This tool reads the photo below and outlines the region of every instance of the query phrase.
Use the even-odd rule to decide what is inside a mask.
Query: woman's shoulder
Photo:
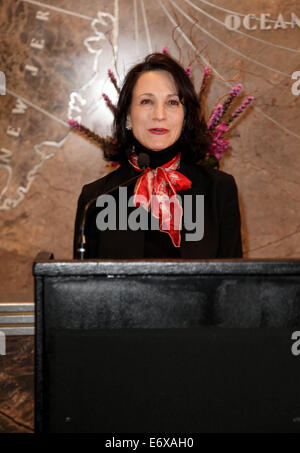
[[[234,204],[235,206],[238,201],[238,189],[234,176],[222,170],[214,169],[207,167],[203,167],[202,170],[210,180],[210,186],[215,188],[211,190],[215,191],[215,192],[220,204],[226,206]]]
[[[96,196],[106,192],[113,188],[115,186],[121,183],[131,176],[130,172],[131,168],[125,164],[115,170],[96,180],[86,184],[82,188],[81,195],[89,199],[96,197]]]
[[[231,184],[235,183],[234,176],[222,170],[212,168],[208,166],[198,165],[198,167],[201,167],[201,171],[206,173],[207,177],[208,177],[214,180],[219,183]]]
[[[212,185],[223,186],[228,186],[236,185],[234,177],[230,174],[222,170],[216,169],[212,169],[214,168],[204,165],[199,165],[185,164],[183,168],[184,172],[188,177],[191,176],[191,179],[199,181],[210,186]]]

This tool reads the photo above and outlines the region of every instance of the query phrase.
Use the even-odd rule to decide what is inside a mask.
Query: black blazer
[[[204,237],[198,241],[186,241],[184,223],[182,221],[181,242],[179,250],[180,257],[186,259],[242,258],[242,253],[240,215],[237,188],[234,178],[225,172],[198,165],[189,164],[182,161],[178,170],[192,181],[192,185],[190,189],[177,193],[182,196],[186,194],[204,194]],[[137,258],[144,258],[144,246],[145,232],[141,230],[133,231],[129,230],[123,231],[99,231],[96,226],[96,216],[97,211],[91,208],[88,212],[85,232],[87,243],[87,249],[86,258],[132,259]],[[79,228],[84,206],[92,199],[106,192],[138,174],[128,162],[116,170],[102,178],[84,186],[78,200],[78,206],[76,215],[74,235],[74,250],[73,255],[75,259],[79,257],[77,250],[79,239]],[[129,197],[133,192],[134,183],[128,190]]]

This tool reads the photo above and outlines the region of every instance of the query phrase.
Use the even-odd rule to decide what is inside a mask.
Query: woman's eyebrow
[[[149,96],[153,97],[156,96],[152,93],[143,93],[139,95],[138,96],[138,97],[146,95]],[[176,93],[171,93],[173,94],[168,94],[167,97],[170,97],[175,96],[179,97],[180,96]]]

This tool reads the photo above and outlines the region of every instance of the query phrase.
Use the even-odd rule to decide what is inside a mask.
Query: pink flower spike
[[[111,80],[113,83],[116,82],[116,79],[113,73],[109,68],[108,70],[108,75]]]
[[[208,129],[213,129],[218,123],[221,117],[223,112],[223,108],[222,104],[218,104],[214,111],[213,112],[207,124]]]
[[[76,121],[72,119],[68,119],[67,122],[70,126],[78,130],[81,130],[82,128],[82,126]]]
[[[239,116],[249,105],[254,99],[254,97],[252,96],[248,96],[246,100],[244,100],[242,104],[234,113],[231,118],[231,121]]]
[[[78,124],[75,120],[71,119],[68,119],[67,121],[70,126],[76,126]]]
[[[240,83],[238,84],[232,88],[231,92],[230,90],[230,95],[234,96],[238,96],[242,90],[243,89],[243,85]]]
[[[215,128],[218,130],[223,132],[227,132],[229,130],[229,126],[226,125],[225,121],[223,121]]]
[[[191,71],[191,67],[189,66],[188,65],[185,69],[185,71],[187,74],[189,78],[191,78],[192,72]]]
[[[167,54],[169,54],[169,50],[167,46],[165,44],[162,50],[162,53],[166,55]]]
[[[212,142],[210,148],[210,154],[215,156],[218,160],[221,160],[222,153],[226,152],[228,150],[229,140],[223,138],[223,132],[220,130],[216,130],[219,129],[225,129],[225,127],[227,131],[228,128],[224,122],[220,123],[212,134]]]
[[[103,93],[102,94],[102,95],[106,103],[110,106],[112,106],[112,102],[107,94]]]

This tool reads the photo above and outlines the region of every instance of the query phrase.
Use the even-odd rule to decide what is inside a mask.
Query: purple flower
[[[81,131],[83,127],[82,126],[81,124],[80,124],[76,121],[72,119],[68,119],[67,122],[70,126],[80,131]]]
[[[210,66],[205,66],[204,71],[204,76],[207,76],[211,74],[211,70]]]
[[[213,135],[213,141],[210,147],[210,154],[214,155],[218,160],[221,160],[221,153],[225,153],[228,149],[229,141],[228,139],[224,139],[220,133],[215,133],[215,132],[211,135]]]
[[[243,85],[240,83],[238,84],[232,88],[231,92],[230,90],[230,95],[234,97],[238,96],[242,90],[243,89]]]
[[[229,126],[226,126],[228,125],[224,122],[226,121],[222,121],[216,128],[216,130],[222,131],[223,132],[227,132],[229,130]]]
[[[111,100],[107,94],[103,93],[102,94],[102,95],[104,99],[108,106],[113,107],[112,101]]]
[[[229,130],[229,128],[223,120],[217,127],[216,127],[214,132],[211,133],[212,138],[212,142],[210,148],[210,154],[214,155],[218,160],[221,160],[221,154],[227,151],[228,149],[229,144],[229,140],[224,138],[223,134]]]
[[[199,100],[201,100],[202,96],[203,96],[206,85],[208,80],[211,75],[211,68],[209,66],[205,66],[202,80],[201,87],[199,93]]]
[[[189,67],[188,65],[185,69],[185,71],[187,74],[190,79],[192,75],[192,74],[190,65]]]
[[[244,100],[241,106],[236,110],[230,119],[229,122],[233,121],[236,118],[247,108],[254,99],[254,97],[249,95],[245,101]]]
[[[113,73],[109,68],[108,71],[108,75],[111,81],[115,86],[117,83],[116,79]]]
[[[208,129],[214,129],[218,123],[223,113],[223,106],[220,104],[219,103],[213,112],[207,124]]]
[[[202,89],[203,89],[206,83],[208,78],[210,77],[211,73],[211,68],[209,66],[205,66],[204,71],[202,83]]]

